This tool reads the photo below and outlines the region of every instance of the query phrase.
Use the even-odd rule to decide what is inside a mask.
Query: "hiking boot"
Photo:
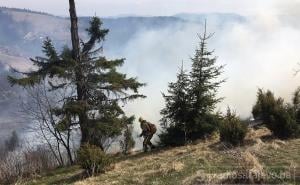
[[[148,151],[148,147],[147,146],[143,146],[143,151],[146,152]]]

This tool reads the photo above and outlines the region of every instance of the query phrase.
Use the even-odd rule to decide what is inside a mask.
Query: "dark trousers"
[[[152,145],[151,140],[153,136],[153,134],[148,134],[144,136],[143,147],[144,151],[147,151],[149,145],[152,149],[153,147],[153,143]]]

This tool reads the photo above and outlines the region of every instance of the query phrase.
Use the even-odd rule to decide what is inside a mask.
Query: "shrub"
[[[171,126],[167,128],[166,128],[164,132],[163,132],[159,135],[160,141],[160,143],[159,144],[163,146],[181,146],[185,144],[186,144],[186,135],[184,131],[180,128],[175,126]]]
[[[30,176],[34,174],[39,174],[43,172],[48,171],[52,169],[54,169],[59,166],[52,152],[48,149],[42,146],[40,146],[35,149],[33,149],[29,150],[24,153],[23,152],[24,157],[24,161],[27,162],[23,164],[24,172],[24,176]]]
[[[220,127],[220,137],[221,141],[227,142],[235,146],[242,144],[246,135],[247,131],[247,126],[243,123],[240,120],[237,116],[228,109],[227,114],[224,119],[222,124]]]
[[[271,115],[271,121],[267,124],[268,128],[272,131],[274,135],[281,139],[294,138],[299,137],[300,133],[300,126],[297,122],[295,117],[294,117],[293,113],[284,108],[281,108],[277,110]]]
[[[284,100],[281,98],[275,98],[274,94],[270,91],[265,92],[259,89],[257,97],[257,101],[252,110],[253,115],[255,119],[262,120],[275,136],[282,139],[300,137],[300,126],[298,116],[300,112],[297,101],[298,97],[297,93],[296,93],[293,101],[293,105],[288,104],[284,104]]]
[[[93,176],[96,174],[105,172],[105,168],[109,166],[112,162],[112,159],[107,155],[98,147],[94,145],[86,144],[79,149],[78,154],[78,162],[81,167],[86,170],[88,176]]]
[[[205,115],[199,116],[192,121],[188,123],[184,124],[180,124],[170,125],[168,127],[164,127],[164,128],[163,132],[159,135],[160,139],[160,145],[165,146],[181,146],[186,144],[190,142],[196,141],[197,139],[201,139],[211,135],[212,134],[216,131],[217,131],[219,126],[221,123],[221,118],[219,113],[217,114],[210,114],[210,113]]]
[[[125,130],[123,134],[123,138],[120,141],[120,147],[122,151],[123,154],[127,154],[133,149],[135,145],[135,141],[132,135],[133,130],[133,126],[131,125],[127,125]]]
[[[46,172],[50,170],[54,169],[58,166],[52,152],[41,146],[37,148],[27,148],[22,151],[14,151],[8,152],[8,155],[4,158],[0,160],[0,184],[15,184],[17,180],[19,180],[27,178],[31,178],[43,172]]]
[[[221,121],[222,121],[220,113],[215,114],[211,113],[206,113],[208,114],[196,116],[198,117],[193,120],[195,121],[189,124],[193,124],[191,131],[189,131],[188,138],[189,136],[190,140],[194,141],[198,139],[204,138],[211,135],[212,134],[216,131],[217,131],[220,125],[221,125]]]

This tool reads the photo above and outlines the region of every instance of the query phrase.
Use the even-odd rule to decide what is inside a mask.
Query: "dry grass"
[[[232,183],[283,183],[291,179],[270,179],[266,178],[269,173],[275,171],[277,174],[280,169],[287,172],[299,166],[300,162],[300,139],[296,140],[281,141],[270,138],[270,132],[267,128],[262,128],[257,130],[251,130],[247,136],[247,141],[245,145],[237,148],[228,148],[220,142],[217,136],[212,137],[187,146],[167,149],[146,153],[138,153],[119,159],[111,170],[102,175],[74,182],[59,181],[65,184],[86,185],[143,185],[169,185],[188,185],[209,184]],[[246,181],[234,178],[239,174],[248,176]],[[47,183],[51,185],[56,183]]]
[[[207,172],[210,166],[213,168],[218,165],[222,166],[226,161],[218,152],[211,149],[210,146],[216,142],[214,139],[209,141],[199,141],[199,144],[175,148],[170,149],[148,154],[139,154],[128,159],[118,162],[113,170],[106,173],[100,176],[91,178],[75,183],[76,185],[93,184],[144,184],[188,184],[193,181],[193,175],[201,171]],[[186,177],[192,177],[189,181]]]
[[[264,183],[265,181],[264,177],[265,177],[266,173],[265,175],[264,167],[261,165],[256,156],[248,151],[245,151],[241,153],[241,157],[237,159],[238,163],[237,171],[233,179],[229,179],[232,181],[230,182],[241,183],[248,183],[252,184],[257,183]]]
[[[249,127],[248,132],[245,138],[247,140],[254,140],[260,138],[266,137],[267,136],[271,136],[271,134],[272,134],[270,130],[264,127],[261,128],[256,130],[252,128],[250,128]]]

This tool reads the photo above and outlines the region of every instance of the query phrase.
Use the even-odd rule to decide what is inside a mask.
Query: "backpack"
[[[155,134],[157,130],[156,125],[151,123],[146,123],[149,125],[150,131],[151,134]]]

